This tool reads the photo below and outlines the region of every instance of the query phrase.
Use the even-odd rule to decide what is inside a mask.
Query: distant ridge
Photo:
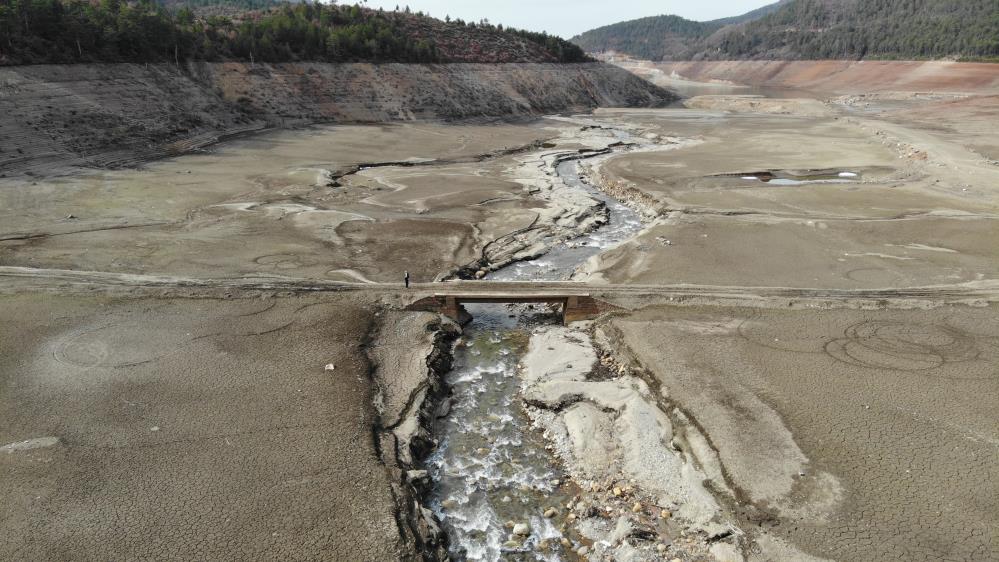
[[[999,0],[783,0],[740,16],[706,22],[697,22],[674,16],[658,16],[614,24],[583,33],[571,40],[588,52],[595,53],[614,51],[642,59],[658,61],[709,60],[928,59],[999,60]]]
[[[772,13],[793,0],[782,0],[738,16],[703,22],[690,20],[674,15],[652,16],[605,26],[586,32],[571,39],[571,41],[591,53],[614,51],[647,60],[671,60],[697,48],[704,39],[727,26],[739,24],[757,19]]]

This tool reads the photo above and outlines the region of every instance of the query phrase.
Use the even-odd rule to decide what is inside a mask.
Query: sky
[[[366,5],[373,8],[381,7],[390,10],[398,5],[404,7],[408,4],[412,11],[420,11],[442,19],[447,15],[469,21],[477,21],[486,17],[491,23],[536,31],[545,31],[567,38],[596,27],[647,16],[672,14],[695,20],[702,21],[738,15],[771,3],[777,0],[410,0],[367,0]],[[341,4],[351,4],[358,1],[364,4],[363,0],[341,0]]]

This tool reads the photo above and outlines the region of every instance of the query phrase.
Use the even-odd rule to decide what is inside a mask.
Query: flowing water
[[[558,244],[543,256],[533,260],[514,263],[488,275],[485,280],[509,281],[560,280],[569,278],[576,268],[591,257],[617,245],[638,233],[642,228],[642,218],[632,209],[582,180],[578,174],[578,161],[565,161],[557,165],[557,171],[563,182],[572,187],[584,191],[593,198],[605,204],[609,212],[610,219],[608,223],[590,233],[566,242]]]
[[[548,507],[564,505],[571,497],[571,490],[561,484],[562,475],[545,448],[544,437],[529,429],[529,421],[519,402],[520,381],[517,375],[517,363],[526,349],[531,323],[551,321],[530,311],[514,310],[498,305],[478,305],[467,307],[476,320],[466,328],[463,340],[455,351],[455,367],[448,377],[454,400],[450,413],[439,425],[440,446],[429,461],[437,486],[432,507],[446,526],[455,558],[473,560],[559,560],[561,533],[543,513]],[[512,543],[508,543],[513,530],[506,525],[507,521],[530,524],[530,535]]]
[[[520,403],[521,384],[517,365],[526,351],[532,326],[558,320],[545,309],[521,305],[468,305],[468,310],[474,318],[455,350],[455,366],[447,378],[453,401],[449,415],[438,422],[439,446],[427,463],[436,484],[431,506],[449,534],[452,556],[458,560],[563,560],[567,555],[556,520],[546,518],[543,513],[550,507],[564,506],[577,491],[564,480],[560,467],[545,446],[544,437],[530,428],[530,421]],[[643,226],[636,212],[579,179],[577,161],[559,163],[557,170],[562,180],[605,203],[610,213],[610,221],[592,233],[561,244],[539,259],[514,264],[489,275],[488,280],[554,280],[567,278],[583,261],[635,235]],[[511,524],[528,524],[528,534],[515,535]]]

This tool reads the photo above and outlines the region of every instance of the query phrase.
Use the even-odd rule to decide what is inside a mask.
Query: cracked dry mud
[[[221,145],[207,153],[150,163],[145,169],[3,180],[0,191],[0,438],[0,558],[17,560],[199,558],[413,560],[447,551],[422,539],[435,521],[413,501],[426,491],[419,459],[399,452],[425,452],[434,439],[406,418],[439,414],[421,409],[424,396],[438,392],[449,339],[436,315],[402,311],[406,304],[449,287],[436,282],[401,291],[403,270],[428,283],[478,261],[488,243],[530,226],[561,204],[529,187],[545,179],[545,153],[606,147],[597,126],[623,128],[655,145],[682,139],[667,151],[623,150],[580,164],[590,183],[642,210],[649,223],[638,236],[588,260],[575,275],[592,295],[623,308],[592,326],[599,359],[586,398],[572,407],[571,424],[602,436],[621,408],[600,408],[602,384],[623,373],[636,378],[673,429],[667,450],[700,475],[730,533],[689,535],[705,545],[676,554],[684,560],[986,560],[999,558],[996,538],[999,368],[999,174],[994,133],[979,124],[999,117],[994,90],[963,91],[961,98],[895,94],[843,99],[838,92],[797,101],[720,96],[665,110],[600,110],[580,121],[547,120],[529,124],[345,126],[274,132]],[[590,535],[651,559],[665,558],[644,533],[618,532],[616,518],[586,518]],[[760,174],[857,173],[853,182],[792,185],[759,182]],[[614,495],[615,482],[601,482],[584,503],[604,502],[628,513],[632,500],[659,507],[638,490]],[[607,441],[579,439],[595,468],[615,466]]]
[[[642,363],[650,366],[676,401],[710,434],[725,468],[728,483],[746,499],[767,502],[779,515],[780,525],[771,531],[810,551],[834,559],[939,559],[946,543],[948,558],[972,560],[988,559],[994,551],[987,538],[996,508],[990,464],[996,444],[991,416],[997,381],[995,308],[871,311],[825,310],[822,324],[811,321],[812,310],[759,310],[694,307],[672,311],[667,321],[652,310],[614,323],[623,341]],[[779,442],[765,441],[767,420],[775,414],[793,431]]]
[[[6,499],[0,553],[8,560],[99,559],[287,559],[322,554],[333,559],[395,559],[411,551],[398,537],[387,473],[379,468],[370,430],[373,418],[366,361],[357,352],[373,313],[363,299],[330,296],[302,299],[144,299],[26,294],[4,298],[0,334],[4,347],[0,367],[4,391],[0,409],[5,443],[24,435],[58,437],[58,443],[43,448],[1,453],[0,493]],[[322,370],[326,363],[336,363],[335,376]],[[371,533],[385,540],[369,541]]]

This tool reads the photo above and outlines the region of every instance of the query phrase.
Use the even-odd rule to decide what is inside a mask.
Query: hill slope
[[[699,22],[672,15],[663,15],[643,18],[602,27],[587,32],[570,39],[589,53],[595,53],[611,51],[628,54],[636,58],[647,60],[671,60],[684,54],[710,34],[721,29],[722,25],[714,24],[710,22]]]
[[[547,114],[606,107],[661,106],[677,99],[675,95],[615,66],[592,61],[578,47],[556,37],[484,24],[443,21],[408,12],[387,12],[312,2],[286,3],[263,10],[247,10],[270,0],[136,0],[3,0],[0,9],[0,174],[53,174],[72,167],[116,168],[193,150],[230,137],[269,128],[325,123],[531,118]],[[233,16],[220,16],[215,8],[232,9]]]
[[[889,59],[988,58],[999,56],[999,3],[994,0],[785,0],[740,23],[721,20],[710,22],[693,22],[670,16],[659,18],[668,25],[653,26],[642,20],[621,23],[585,33],[573,40],[587,51],[615,50],[648,60],[740,60],[857,59],[866,58]]]
[[[232,136],[274,127],[327,123],[530,118],[553,113],[590,110],[596,107],[662,106],[677,97],[616,66],[600,63],[568,64],[543,63],[442,65],[343,63],[226,63],[152,64],[96,64],[0,66],[0,176],[30,172],[47,176],[73,166],[116,168],[193,150]]]

